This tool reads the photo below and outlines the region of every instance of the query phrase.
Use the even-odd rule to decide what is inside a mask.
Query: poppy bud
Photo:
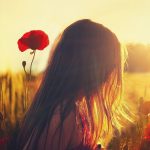
[[[22,61],[22,65],[24,69],[26,65],[26,61]]]

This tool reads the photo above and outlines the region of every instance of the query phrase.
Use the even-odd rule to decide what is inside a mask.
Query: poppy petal
[[[23,52],[28,49],[29,49],[29,47],[27,43],[28,43],[27,40],[27,39],[22,38],[18,40],[18,47],[21,52]]]

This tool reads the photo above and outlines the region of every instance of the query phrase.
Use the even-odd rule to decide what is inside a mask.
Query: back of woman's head
[[[72,24],[68,27],[65,30],[62,34],[61,38],[58,44],[55,49],[53,56],[51,60],[51,64],[48,69],[51,70],[53,65],[55,69],[55,74],[61,82],[66,83],[63,89],[66,94],[72,94],[75,96],[82,93],[84,95],[89,94],[91,95],[96,89],[101,87],[107,80],[113,71],[117,69],[121,70],[121,55],[120,44],[115,34],[101,24],[95,23],[89,20],[81,20]],[[120,78],[120,74],[118,74],[118,78]]]
[[[71,111],[75,111],[78,120],[82,124],[83,132],[83,144],[88,145],[92,148],[94,148],[99,139],[102,137],[102,130],[107,130],[113,125],[112,121],[112,117],[113,113],[112,108],[114,101],[120,98],[122,86],[122,64],[121,47],[119,42],[116,36],[107,28],[100,24],[93,22],[89,20],[81,20],[72,24],[65,29],[60,38],[58,42],[55,46],[52,54],[49,60],[46,72],[44,78],[32,104],[26,115],[24,122],[23,121],[22,131],[20,135],[21,143],[20,145],[23,146],[27,141],[31,135],[32,131],[36,128],[38,132],[37,135],[41,135],[44,128],[50,121],[57,107],[61,106],[60,118],[61,116],[59,128],[61,127],[66,118]]]

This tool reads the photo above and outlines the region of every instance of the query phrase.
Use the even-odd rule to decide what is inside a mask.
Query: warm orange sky
[[[74,21],[84,18],[88,18],[103,24],[115,32],[121,42],[135,42],[150,43],[150,0],[0,0],[0,49],[1,53],[0,58],[0,71],[4,71],[8,69],[15,71],[21,69],[21,64],[22,60],[28,60],[28,64],[30,62],[31,58],[28,51],[24,53],[19,52],[17,45],[17,41],[22,35],[24,33],[30,30],[36,29],[40,29],[45,31],[49,36],[51,43],[57,35],[68,25]],[[50,46],[42,52],[38,52],[33,66],[34,70],[39,70],[43,69],[47,61],[48,56],[49,52]]]

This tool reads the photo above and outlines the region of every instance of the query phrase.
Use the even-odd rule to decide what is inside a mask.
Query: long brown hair
[[[60,122],[56,132],[59,132],[60,140],[62,135],[63,124],[68,115],[73,111],[76,117],[76,123],[82,126],[83,137],[82,144],[88,146],[93,150],[96,146],[97,142],[103,137],[103,131],[109,132],[109,130],[116,124],[112,121],[115,120],[115,113],[114,109],[116,105],[121,98],[122,88],[123,59],[123,57],[120,44],[115,34],[101,24],[96,23],[86,19],[75,22],[67,27],[62,34],[49,60],[45,75],[38,91],[27,113],[26,114],[22,125],[18,143],[18,149],[23,149],[28,140],[33,136],[34,131],[36,131],[35,137],[32,141],[32,149],[36,149],[38,140],[46,126],[50,124],[55,111],[59,105],[61,109],[60,114]]]

